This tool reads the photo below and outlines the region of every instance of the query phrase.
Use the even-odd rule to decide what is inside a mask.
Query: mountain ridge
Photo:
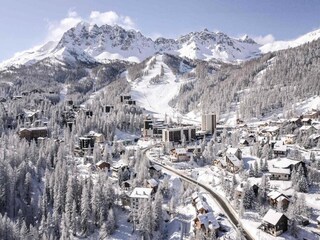
[[[206,29],[202,31],[189,33],[182,36],[177,39],[173,39],[161,37],[154,40],[135,30],[126,30],[119,26],[101,25],[103,26],[92,25],[83,22],[65,32],[62,37],[58,42],[49,42],[43,45],[21,53],[1,63],[0,67],[16,66],[33,63],[48,58],[64,62],[73,62],[77,60],[89,62],[99,62],[104,63],[116,59],[134,62],[140,62],[147,58],[159,52],[172,54],[193,59],[208,60],[215,59],[227,62],[235,62],[242,61],[257,56],[259,45],[251,39],[240,39],[232,38],[221,32],[211,32]]]

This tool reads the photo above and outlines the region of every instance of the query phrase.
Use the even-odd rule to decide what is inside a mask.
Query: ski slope
[[[186,81],[174,75],[170,68],[163,62],[163,55],[157,55],[152,57],[147,64],[147,66],[143,71],[149,73],[144,76],[134,81],[128,80],[132,86],[131,95],[134,100],[136,100],[138,105],[146,109],[149,113],[153,114],[157,117],[162,117],[166,114],[172,117],[176,117],[176,113],[175,109],[169,106],[169,102],[174,96],[178,94],[181,85]],[[161,66],[163,66],[164,72],[164,76],[160,78],[159,83],[151,83],[150,80],[159,74],[160,75],[161,70]],[[151,63],[154,58],[156,59],[156,63],[152,66]]]

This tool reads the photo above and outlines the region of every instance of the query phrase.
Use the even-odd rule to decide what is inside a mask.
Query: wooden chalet
[[[273,153],[275,157],[283,157],[287,156],[287,147],[282,141],[279,141],[275,142],[275,143],[273,147]]]
[[[149,171],[150,177],[158,179],[156,178],[159,178],[162,174],[161,167],[157,165],[153,165],[149,167]]]
[[[285,195],[281,193],[276,191],[271,191],[273,192],[268,193],[267,197],[269,202],[272,207],[277,208],[280,203],[283,210],[284,210],[288,208],[290,202],[289,198]]]
[[[21,128],[19,132],[19,136],[20,138],[24,138],[29,141],[33,140],[37,140],[37,138],[41,137],[46,138],[44,137],[48,137],[48,128],[46,127],[36,127],[32,128]]]
[[[278,168],[272,167],[270,168],[269,169],[269,173],[271,174],[270,176],[270,180],[288,180],[286,181],[290,180],[291,172],[292,171],[288,168]]]
[[[209,212],[204,214],[199,214],[194,220],[194,226],[195,230],[202,230],[205,236],[213,235],[217,236],[220,226],[216,218],[213,214],[213,212]]]
[[[269,209],[269,210],[263,218],[262,224],[258,228],[276,237],[280,235],[288,229],[288,218],[282,213],[280,213],[272,209]]]
[[[152,179],[147,180],[147,186],[145,187],[150,188],[152,188],[152,193],[155,193],[157,190],[159,185],[158,181],[152,178]]]
[[[105,161],[102,161],[102,160],[96,163],[96,165],[97,169],[101,170],[105,170],[105,169],[109,171],[111,166],[110,163],[109,163]]]

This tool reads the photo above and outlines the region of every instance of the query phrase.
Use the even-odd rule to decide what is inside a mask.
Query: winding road
[[[237,216],[235,214],[230,208],[223,198],[215,192],[209,187],[189,177],[184,175],[168,166],[162,164],[152,160],[149,157],[149,161],[154,164],[159,166],[177,175],[183,179],[184,180],[194,184],[201,187],[210,194],[224,211],[227,216],[234,226],[240,226],[242,225],[238,220]],[[243,227],[242,230],[243,237],[248,240],[255,240],[255,238],[251,236],[249,232],[247,232]],[[143,154],[147,157],[146,152],[153,147],[148,147],[144,149],[143,150]]]

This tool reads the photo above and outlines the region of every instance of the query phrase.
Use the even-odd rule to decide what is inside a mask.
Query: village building
[[[302,125],[306,126],[310,126],[312,122],[313,121],[309,118],[303,118],[301,121]]]
[[[220,226],[216,218],[213,213],[214,212],[207,212],[209,213],[199,214],[194,220],[194,228],[196,232],[198,230],[203,231],[203,232],[205,236],[217,236]]]
[[[32,128],[21,128],[19,131],[19,136],[20,138],[24,138],[29,141],[33,140],[37,140],[40,137],[44,137],[42,138],[48,137],[49,132],[47,127],[34,127]]]
[[[302,125],[301,120],[301,118],[291,118],[290,120],[289,118],[289,123],[294,125],[297,126],[301,126]]]
[[[132,185],[132,181],[130,180],[125,180],[127,181],[123,181],[121,184],[121,189],[127,191],[131,189]]]
[[[93,131],[90,131],[88,135],[87,136],[88,138],[92,138],[94,139],[94,143],[101,143],[105,142],[105,138],[103,134],[101,133],[97,133]]]
[[[261,131],[261,133],[265,135],[266,136],[274,137],[279,135],[280,129],[278,126],[270,126],[263,128]]]
[[[161,174],[162,176],[162,171],[160,166],[156,165],[153,165],[149,167],[149,171],[150,177],[157,179],[160,178]]]
[[[110,163],[106,162],[107,161],[102,161],[102,160],[96,163],[97,170],[98,169],[103,170],[105,169],[109,171],[111,166]]]
[[[144,122],[142,132],[143,137],[162,137],[162,131],[167,127],[167,123],[166,125],[163,120],[159,120],[153,119],[149,117],[144,118]]]
[[[213,134],[215,132],[216,126],[216,115],[212,113],[208,114],[203,114],[202,117],[201,126],[201,130],[207,133]]]
[[[183,148],[175,148],[177,149],[172,149],[170,152],[170,159],[173,163],[174,162],[189,161],[192,154],[193,153],[188,152],[187,149]]]
[[[289,198],[285,195],[277,191],[273,191],[269,193],[268,194],[268,200],[271,206],[275,208],[276,208],[280,205],[282,208],[284,210],[288,208],[290,202]]]
[[[196,127],[192,126],[186,126],[184,127],[180,127],[163,129],[162,132],[162,138],[163,142],[166,142],[181,143],[184,139],[187,143],[196,139]]]
[[[79,147],[82,151],[83,150],[93,149],[94,145],[94,138],[92,137],[80,137],[79,140]]]
[[[288,227],[288,218],[282,213],[280,213],[272,209],[269,209],[265,216],[263,218],[262,224],[258,228],[276,237],[277,236],[281,235],[283,232],[287,231]]]
[[[249,141],[248,141],[245,139],[240,139],[240,144],[243,146],[249,146]]]
[[[317,226],[320,230],[320,216],[318,216],[316,220],[317,222]]]
[[[286,181],[290,180],[290,178],[291,170],[287,168],[276,168],[272,167],[270,168],[269,166],[270,180],[286,180]]]
[[[114,106],[110,105],[107,105],[103,106],[103,112],[108,113],[110,113],[114,108]]]
[[[226,152],[225,160],[226,168],[229,172],[234,173],[238,172],[240,169],[243,163],[242,160],[242,151],[238,148],[228,148]]]
[[[285,144],[294,144],[296,140],[296,135],[294,134],[287,134],[285,137]]]
[[[319,110],[311,109],[313,110],[303,115],[304,118],[315,119],[313,120],[319,119],[320,115],[320,111]]]
[[[271,167],[269,167],[269,173],[271,174],[270,179],[273,180],[290,180],[292,171],[295,170],[297,171],[301,165],[303,169],[306,176],[307,172],[306,167],[304,162],[290,159],[286,158],[278,158],[277,160],[273,162]]]
[[[147,186],[145,187],[150,188],[152,188],[152,193],[156,193],[158,189],[158,185],[159,185],[158,181],[152,178],[153,179],[148,179],[147,182]]]
[[[139,205],[140,205],[142,201],[147,201],[151,200],[151,197],[153,189],[151,188],[146,188],[136,187],[132,192],[130,195],[131,209],[132,219],[134,223],[137,223],[139,214]]]
[[[120,101],[121,103],[125,103],[127,101],[125,100],[130,100],[131,99],[131,95],[121,95],[120,97]]]
[[[246,182],[241,182],[235,189],[235,197],[239,198],[239,199],[243,197],[244,195],[244,189]],[[254,192],[256,198],[258,196],[259,188],[260,187],[256,184],[251,184],[250,182],[248,183],[253,192]]]
[[[300,127],[299,131],[303,134],[305,134],[309,135],[313,134],[317,132],[317,128],[316,130],[315,126],[311,125],[302,125],[304,126]]]
[[[281,157],[279,156],[283,157],[287,156],[287,147],[282,141],[279,141],[275,142],[275,143],[273,147],[273,153],[275,157]]]
[[[197,215],[198,214],[203,214],[207,213],[211,210],[208,204],[205,199],[202,195],[201,193],[195,192],[194,192],[191,197],[192,197],[192,205],[195,207]]]

